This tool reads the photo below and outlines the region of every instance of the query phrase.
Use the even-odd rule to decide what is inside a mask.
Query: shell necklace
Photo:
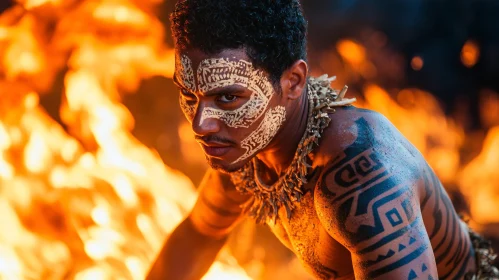
[[[357,100],[355,99],[344,99],[348,87],[346,85],[341,92],[331,88],[330,83],[335,80],[335,77],[328,78],[327,74],[317,78],[310,77],[307,84],[307,91],[309,104],[306,129],[298,146],[293,159],[290,165],[274,184],[270,185],[265,184],[258,174],[261,169],[259,162],[256,156],[241,169],[231,174],[231,178],[238,191],[245,194],[251,194],[252,198],[243,206],[250,216],[255,218],[257,223],[264,223],[268,220],[276,221],[279,208],[285,207],[288,220],[291,219],[292,212],[295,207],[295,203],[300,201],[304,194],[303,187],[307,182],[306,177],[311,166],[307,163],[309,156],[313,149],[319,145],[319,141],[324,130],[329,124],[331,120],[328,113],[334,113],[335,107],[348,106]]]

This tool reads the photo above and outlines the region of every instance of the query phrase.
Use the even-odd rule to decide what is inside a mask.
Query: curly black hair
[[[307,22],[304,17],[301,6],[298,0],[179,0],[171,17],[172,32],[177,49],[196,48],[208,54],[215,54],[225,49],[233,49],[244,48],[252,63],[258,68],[267,71],[272,82],[278,84],[283,72],[299,59],[306,60],[306,44]]]

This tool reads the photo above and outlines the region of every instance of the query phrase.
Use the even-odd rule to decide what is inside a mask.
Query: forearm
[[[225,243],[226,237],[218,239],[200,234],[194,227],[190,219],[188,218],[176,228],[167,241],[149,273],[146,280],[167,280],[171,279],[180,280],[195,280],[199,279],[208,271],[215,259],[218,253]]]

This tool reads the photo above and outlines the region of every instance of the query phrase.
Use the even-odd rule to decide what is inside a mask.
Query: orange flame
[[[47,5],[64,9],[62,1],[27,0],[20,6],[15,6],[0,16],[1,72],[5,74],[5,81],[0,82],[2,95],[0,106],[0,214],[4,226],[10,230],[0,234],[0,279],[143,279],[166,236],[183,218],[195,201],[195,190],[188,178],[164,165],[158,154],[140,143],[130,132],[134,125],[134,118],[121,101],[120,90],[132,92],[136,90],[141,80],[152,75],[172,76],[174,52],[163,45],[162,40],[164,30],[154,14],[146,12],[153,9],[143,2],[141,8],[126,0],[104,1],[86,1],[58,15],[53,41],[44,45],[48,40],[41,27],[46,23],[37,10]],[[39,77],[49,82],[66,62],[69,70],[65,76],[65,96],[60,117],[69,128],[67,132],[41,108],[35,88],[43,89],[43,85],[26,82]],[[221,260],[215,263],[204,279],[249,279],[229,254],[224,252]],[[57,63],[64,53],[69,54],[69,61]]]
[[[460,175],[460,184],[461,190],[470,202],[470,206],[471,214],[475,221],[481,224],[494,223],[499,223],[499,217],[498,209],[499,201],[499,189],[498,185],[499,179],[499,175],[497,172],[499,165],[499,126],[490,130],[484,142],[482,152],[469,165],[465,167]]]
[[[462,152],[470,148],[463,144],[474,140],[465,133],[463,128],[452,119],[445,115],[435,97],[428,93],[417,89],[403,89],[396,93],[389,94],[386,90],[372,83],[363,88],[364,101],[356,103],[361,107],[372,109],[383,114],[415,145],[424,156],[448,189],[455,187],[464,194],[470,207],[472,222],[480,224],[495,223],[499,222],[499,213],[496,206],[499,202],[499,179],[494,171],[499,168],[499,127],[491,129],[484,143],[481,153],[468,164],[462,161]],[[337,50],[344,62],[343,68],[344,80],[356,80],[359,74],[365,77],[359,65],[365,65],[373,57],[380,54],[368,52],[371,50],[351,40],[345,39],[336,45]],[[481,113],[482,121],[486,127],[499,125],[499,98],[497,93],[484,88],[481,95]],[[477,63],[480,54],[479,47],[476,42],[469,40],[463,47],[461,59],[464,65],[471,67]],[[412,58],[411,65],[414,70],[420,70],[425,64],[421,57],[417,56]],[[332,63],[336,61],[326,56]],[[337,63],[335,70],[339,72]]]
[[[452,182],[457,173],[460,163],[459,149],[462,145],[464,140],[464,132],[451,120],[445,117],[436,99],[430,94],[420,90],[414,89],[406,89],[399,92],[397,96],[398,102],[391,98],[389,94],[381,88],[375,85],[370,85],[364,89],[365,98],[365,102],[357,104],[363,107],[372,109],[386,116],[401,132],[425,157],[444,183]]]

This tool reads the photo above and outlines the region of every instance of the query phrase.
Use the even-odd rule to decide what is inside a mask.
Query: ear
[[[303,60],[298,60],[289,68],[283,73],[280,80],[283,97],[294,100],[300,98],[307,84],[308,67],[307,63]]]

